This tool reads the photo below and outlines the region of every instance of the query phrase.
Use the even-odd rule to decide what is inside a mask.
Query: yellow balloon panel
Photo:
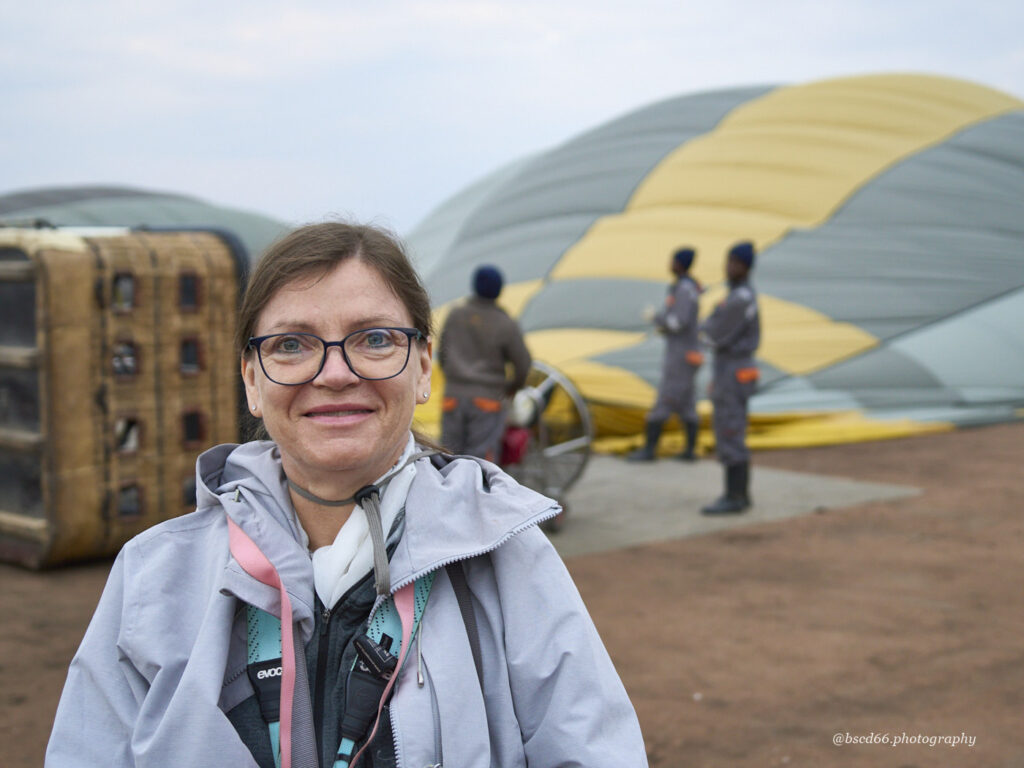
[[[553,272],[553,277],[610,276],[658,280],[664,273],[665,258],[683,242],[696,246],[699,259],[721,254],[735,239],[752,239],[761,249],[782,237],[791,228],[818,225],[862,185],[911,152],[919,151],[974,123],[1022,107],[1022,102],[996,91],[945,78],[905,75],[881,75],[825,81],[775,90],[732,111],[713,132],[685,143],[663,160],[638,187],[623,213],[598,222],[565,254]]]
[[[762,343],[757,356],[788,374],[807,374],[878,345],[878,338],[849,323],[838,322],[810,308],[767,295],[760,295],[759,302],[762,325]]]
[[[576,328],[548,329],[529,332],[525,337],[527,345],[533,357],[564,371],[569,363],[632,346],[644,339],[644,333],[596,329]]]
[[[766,98],[743,105],[732,112],[723,122],[741,126],[744,122],[773,123],[814,122],[861,128],[875,132],[898,134],[927,133],[962,122],[967,122],[1021,107],[1024,103],[1006,93],[972,82],[932,75],[910,74],[878,74],[827,79],[774,91]],[[747,109],[756,104],[756,110]]]
[[[632,211],[599,219],[579,242],[566,251],[551,273],[552,280],[594,277],[667,281],[671,279],[668,269],[670,257],[680,246],[694,247],[697,255],[691,272],[702,282],[722,280],[726,251],[736,240],[736,231],[746,232],[759,246],[773,237],[786,222],[769,212],[693,205]]]
[[[955,428],[948,422],[921,422],[908,419],[874,419],[859,411],[834,413],[805,413],[769,414],[767,418],[762,418],[757,414],[751,414],[747,443],[753,450],[765,450],[864,442],[949,431]],[[592,447],[597,453],[622,454],[643,444],[642,421],[633,432],[609,432],[595,440]],[[682,437],[669,432],[661,442],[659,453],[666,454],[677,452],[682,446]],[[714,447],[714,435],[711,429],[702,428],[699,435],[699,450],[710,453]]]
[[[1022,103],[1004,94],[956,81],[930,77],[878,76],[825,81],[775,90],[732,111],[712,133],[683,145],[670,155],[641,183],[626,210],[699,201],[789,214],[793,224],[808,226],[824,219],[859,186],[911,152],[921,150],[974,123],[1020,107]]]
[[[546,281],[542,279],[506,284],[503,288],[497,303],[512,317],[519,317],[522,313],[524,307],[535,294],[542,289]]]
[[[640,377],[624,369],[589,361],[576,361],[566,364],[562,371],[573,383],[588,402],[597,403],[613,404],[618,407],[646,409],[650,407],[656,393],[653,387]]]

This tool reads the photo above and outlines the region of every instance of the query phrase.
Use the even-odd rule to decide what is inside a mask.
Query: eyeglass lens
[[[342,346],[350,368],[358,376],[365,379],[384,379],[394,377],[403,371],[409,357],[410,339],[403,331],[385,328],[374,328],[354,332],[343,340]],[[258,350],[265,373],[273,381],[283,384],[300,384],[312,380],[320,371],[327,349],[326,342],[312,334],[295,333],[274,335],[262,340]]]

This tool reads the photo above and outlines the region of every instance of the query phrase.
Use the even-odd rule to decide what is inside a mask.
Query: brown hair
[[[253,335],[258,317],[266,305],[281,288],[303,278],[325,275],[346,259],[357,258],[375,269],[408,311],[414,327],[428,337],[432,335],[432,319],[428,294],[397,237],[382,229],[373,226],[335,222],[325,222],[299,227],[271,245],[258,262],[249,280],[240,306],[236,335],[236,347],[242,356],[249,354],[248,341]]]

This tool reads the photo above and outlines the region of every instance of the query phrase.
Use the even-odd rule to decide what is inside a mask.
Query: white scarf
[[[356,505],[336,536],[333,544],[316,549],[312,554],[315,590],[325,607],[332,609],[340,598],[373,568],[373,550],[365,513],[360,505]],[[408,464],[398,472],[388,477],[395,468],[402,465],[415,451],[415,442],[411,433],[404,451],[394,466],[373,484],[379,485],[387,477],[386,483],[381,487],[380,507],[384,536],[388,535],[398,513],[404,506],[409,489],[416,472],[414,463]]]

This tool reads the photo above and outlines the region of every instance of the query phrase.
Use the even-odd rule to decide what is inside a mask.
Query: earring
[[[254,403],[251,407],[251,410],[255,411],[256,410],[256,406]]]
[[[428,392],[424,392],[423,394],[423,398],[426,400],[429,399],[430,393]]]

